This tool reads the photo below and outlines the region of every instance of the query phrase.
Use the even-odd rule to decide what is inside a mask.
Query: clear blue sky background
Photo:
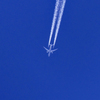
[[[58,36],[55,48],[59,49],[49,57],[48,57],[46,52],[43,48],[43,46],[47,47],[51,26],[54,10],[56,0],[0,0],[0,100],[100,100],[100,0],[67,0],[66,3]]]

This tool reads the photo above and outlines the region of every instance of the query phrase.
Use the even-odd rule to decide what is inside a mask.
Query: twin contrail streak
[[[53,48],[55,45],[56,41],[59,29],[62,17],[65,5],[66,1],[67,0],[56,0],[56,2],[54,14],[52,23],[50,35],[48,45],[49,47],[51,44],[51,42],[52,36],[54,32],[54,28],[56,27],[55,32],[55,34],[53,44]],[[57,26],[55,26],[55,25],[56,25]]]

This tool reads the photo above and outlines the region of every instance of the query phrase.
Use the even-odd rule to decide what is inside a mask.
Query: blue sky
[[[61,23],[56,43],[55,48],[59,49],[49,57],[43,47],[43,46],[47,47],[50,33],[51,26],[54,10],[56,0],[1,0],[0,3],[0,100],[100,100],[100,0],[67,0],[66,3]]]

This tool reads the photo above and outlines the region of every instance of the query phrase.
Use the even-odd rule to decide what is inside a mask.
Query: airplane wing
[[[46,49],[48,53],[48,49],[44,47],[45,51]]]
[[[53,52],[57,50],[58,49],[54,49],[54,50],[51,51]]]

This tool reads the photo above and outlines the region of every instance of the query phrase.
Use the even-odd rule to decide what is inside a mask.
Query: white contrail
[[[54,14],[52,24],[50,35],[49,41],[48,44],[49,46],[50,44],[53,33],[55,25],[55,23],[57,19],[57,15],[59,8],[58,10],[59,6],[59,0],[56,0],[56,2]]]
[[[66,0],[63,0],[61,3],[61,9],[59,11],[59,15],[57,24],[56,29],[54,41],[53,46],[55,46],[56,41],[59,29],[62,17],[63,13]]]
[[[52,27],[51,27],[50,38],[49,38],[48,47],[50,44],[52,36],[54,32],[55,24],[56,24],[55,37],[54,37],[53,48],[55,46],[56,40],[57,39],[58,31],[59,31],[60,23],[61,23],[62,15],[63,15],[64,6],[65,6],[66,0],[56,0],[55,11],[54,11],[54,16],[53,16]],[[57,23],[57,24],[56,24]]]

